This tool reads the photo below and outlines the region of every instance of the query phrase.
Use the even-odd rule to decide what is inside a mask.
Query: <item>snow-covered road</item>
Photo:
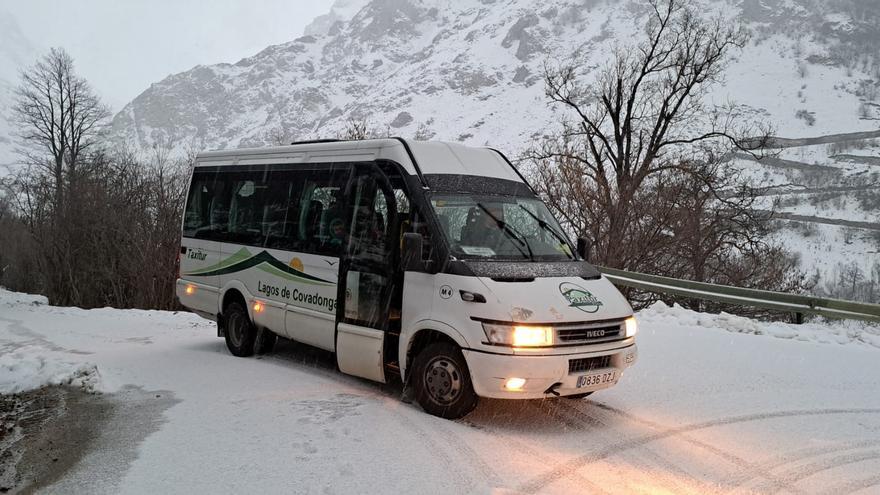
[[[627,372],[618,386],[581,401],[485,401],[466,419],[453,422],[432,417],[401,401],[397,389],[342,375],[334,370],[331,355],[284,342],[274,354],[261,358],[232,358],[210,323],[186,313],[60,308],[39,304],[40,298],[0,291],[0,391],[6,392],[75,376],[76,385],[93,387],[121,401],[136,396],[137,407],[121,407],[86,455],[46,492],[201,493],[713,493],[880,493],[880,340],[873,329],[854,324],[792,326],[757,323],[735,317],[702,315],[658,305],[641,314],[640,361]]]

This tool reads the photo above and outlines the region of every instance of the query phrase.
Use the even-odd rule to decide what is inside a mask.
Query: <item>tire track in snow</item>
[[[549,401],[540,401],[540,405],[532,401],[526,401],[529,407],[547,416],[562,425],[573,430],[583,430],[586,425],[597,427],[605,426],[593,418],[588,417],[580,418],[575,418],[570,415],[560,414],[558,408],[552,407]]]
[[[432,455],[439,457],[443,466],[444,473],[448,475],[449,482],[456,486],[456,490],[449,490],[453,493],[469,493],[474,491],[475,481],[470,474],[463,469],[461,464],[457,462],[433,439],[431,434],[421,427],[404,412],[403,403],[387,396],[382,401],[383,410],[387,410],[396,416],[402,425],[416,435],[424,448]]]
[[[519,490],[526,493],[533,493],[555,482],[568,476],[571,472],[591,463],[605,459],[615,454],[637,448],[655,441],[680,435],[684,433],[715,427],[770,419],[849,414],[880,414],[880,408],[865,408],[861,409],[829,409],[807,410],[783,411],[735,416],[676,427],[653,434],[612,444],[593,452],[572,459],[541,475],[519,486]]]
[[[479,473],[493,488],[501,486],[503,482],[496,472],[483,459],[479,454],[471,448],[465,440],[444,425],[439,421],[435,421],[432,427],[438,430],[441,434],[441,440],[448,445],[451,449],[455,451],[459,458],[466,459],[466,464],[475,468]]]
[[[864,441],[851,442],[829,447],[813,447],[801,449],[780,455],[770,460],[761,462],[761,466],[766,470],[771,471],[777,468],[811,458],[854,450],[862,448],[875,447],[880,446],[880,439]],[[724,479],[719,483],[726,486],[730,486],[728,492],[734,491],[751,481],[758,478],[750,469],[746,468],[740,470]]]
[[[462,493],[472,491],[474,484],[473,477],[467,472],[433,439],[431,434],[421,427],[404,412],[406,408],[400,400],[394,396],[394,393],[383,385],[347,375],[319,363],[315,365],[306,367],[306,363],[291,354],[297,351],[291,350],[264,356],[263,359],[280,361],[286,365],[293,364],[292,368],[307,374],[325,379],[337,385],[342,385],[358,395],[375,403],[384,411],[392,413],[403,427],[410,430],[431,455],[438,456],[456,488],[453,492]]]
[[[868,478],[852,481],[837,487],[834,487],[824,492],[823,495],[846,495],[870,488],[880,485],[880,475],[875,475]]]
[[[62,347],[47,339],[46,336],[25,326],[23,320],[19,320],[0,317],[0,322],[8,323],[8,330],[14,335],[24,338],[28,340],[15,341],[3,339],[0,343],[0,348],[5,352],[12,352],[18,349],[29,346],[38,346],[50,351],[81,355],[89,355],[93,353],[91,352],[69,349]]]
[[[851,453],[806,464],[790,471],[780,476],[780,479],[784,481],[790,486],[802,480],[821,472],[869,460],[873,460],[880,459],[880,451],[872,451]],[[789,488],[786,486],[779,486],[771,482],[758,486],[757,491],[761,493],[775,493],[783,489]]]
[[[535,448],[530,444],[514,436],[504,432],[496,424],[483,424],[477,425],[469,422],[465,419],[464,424],[474,429],[484,431],[492,437],[510,447],[514,450],[525,455],[530,459],[536,460],[542,463],[549,464],[557,461]],[[588,492],[592,494],[604,495],[608,495],[609,493],[588,479],[578,473],[574,473],[570,478],[588,488]]]
[[[661,476],[664,485],[671,493],[683,493],[687,490],[693,490],[697,486],[696,493],[704,493],[712,489],[703,482],[690,475],[678,465],[667,460],[645,445],[645,448],[637,451],[637,455],[645,460],[658,466],[670,473],[674,473],[677,477]],[[587,417],[606,428],[614,428],[608,422],[582,411],[574,404],[561,401],[557,405],[576,417]],[[655,429],[662,429],[660,425],[647,421],[643,421],[623,411],[614,410],[630,421]],[[682,486],[679,478],[680,478],[692,486]],[[593,405],[599,406],[603,405],[590,401]],[[606,410],[607,406],[597,408]]]
[[[756,463],[745,459],[730,452],[703,441],[691,437],[682,432],[677,438],[709,452],[716,456],[721,458],[736,466],[742,471],[749,472],[753,479],[760,477],[777,482],[781,486],[788,488],[792,488],[787,485],[776,477],[763,463]],[[632,414],[617,408],[600,403],[595,404],[599,408],[637,423],[641,424],[658,431],[667,431],[668,427],[652,421],[638,417]]]

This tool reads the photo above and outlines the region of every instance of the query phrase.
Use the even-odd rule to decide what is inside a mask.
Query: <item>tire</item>
[[[254,345],[254,354],[261,355],[271,353],[273,350],[277,341],[277,334],[266,328],[257,329]]]
[[[591,395],[595,392],[592,391],[590,392],[582,393],[578,394],[566,395],[562,397],[568,399],[573,400],[577,400],[585,398]]]
[[[413,369],[413,382],[415,398],[421,407],[429,414],[447,419],[458,419],[470,413],[478,404],[478,397],[474,391],[466,361],[459,347],[447,342],[437,342],[426,347],[415,358]]]
[[[256,335],[256,330],[251,322],[247,313],[240,303],[233,302],[228,305],[224,314],[225,326],[225,340],[228,348],[233,355],[240,357],[247,357],[253,355]]]

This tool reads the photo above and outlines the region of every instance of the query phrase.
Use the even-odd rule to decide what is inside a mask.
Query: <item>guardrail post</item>
[[[804,314],[799,312],[795,314],[795,323],[799,325],[804,323]]]

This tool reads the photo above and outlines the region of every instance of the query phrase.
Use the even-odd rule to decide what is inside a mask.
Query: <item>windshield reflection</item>
[[[462,194],[436,194],[431,197],[431,203],[449,242],[452,253],[458,258],[493,260],[530,260],[541,261],[574,260],[573,252],[570,244],[556,221],[541,201],[535,198],[512,196],[497,196]]]

